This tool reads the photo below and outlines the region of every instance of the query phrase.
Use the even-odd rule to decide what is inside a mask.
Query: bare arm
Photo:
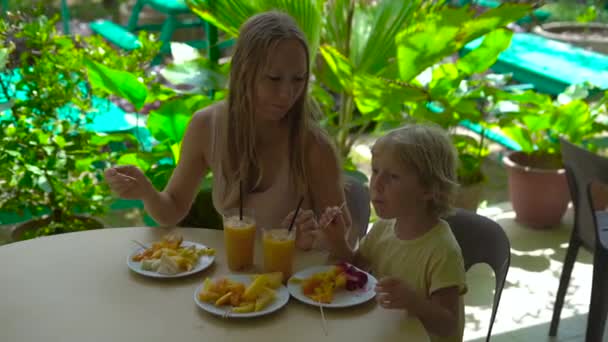
[[[208,107],[203,110],[194,114],[189,124],[182,141],[180,159],[164,191],[160,192],[153,189],[144,199],[145,210],[159,223],[163,225],[175,225],[187,214],[197,193],[202,178],[208,172],[209,166],[204,155],[204,146],[208,143],[209,129],[213,107]]]
[[[311,172],[311,193],[310,195],[315,206],[314,210],[318,214],[323,213],[327,207],[340,207],[345,201],[345,197],[341,173],[342,172],[336,155],[329,142],[323,141],[319,139],[312,139],[308,152],[308,161]],[[342,213],[348,242],[352,245],[351,230],[352,223],[349,209],[345,205]]]
[[[432,293],[430,297],[422,296],[400,279],[395,277],[386,277],[379,280],[376,286],[377,300],[380,305],[387,309],[405,309],[409,314],[417,317],[424,326],[427,331],[435,335],[445,337],[455,335],[459,320],[459,291],[457,285],[439,289]]]
[[[320,222],[324,235],[327,240],[330,257],[339,261],[348,262],[364,270],[369,271],[369,263],[359,250],[355,250],[347,240],[346,231],[346,227],[344,221],[344,216],[338,207],[331,207],[324,212],[321,217]]]
[[[459,292],[458,287],[450,287],[437,290],[432,294],[430,299],[416,297],[412,302],[408,309],[409,313],[413,314],[417,316],[427,331],[439,336],[451,336],[456,332],[459,320]]]

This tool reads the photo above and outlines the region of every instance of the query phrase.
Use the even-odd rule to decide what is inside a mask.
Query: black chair
[[[453,233],[460,246],[463,256],[466,272],[475,264],[482,263],[488,264],[494,272],[496,277],[494,299],[486,341],[490,340],[491,334],[502,292],[510,264],[511,257],[510,248],[510,242],[508,238],[500,225],[491,219],[463,209],[458,209],[445,220],[449,223]]]
[[[346,204],[351,215],[352,223],[352,229],[354,229],[356,234],[351,234],[351,238],[361,239],[366,234],[371,214],[371,202],[369,188],[362,182],[353,176],[349,175],[344,175],[344,188]],[[348,241],[354,246],[355,241]]]
[[[573,144],[561,138],[561,151],[574,208],[574,223],[557,293],[549,334],[556,337],[565,295],[567,291],[573,268],[580,246],[593,253],[593,276],[591,297],[587,322],[586,342],[602,342],[608,307],[608,212],[596,212],[593,208],[591,192],[591,184],[595,182],[608,183],[608,160]]]

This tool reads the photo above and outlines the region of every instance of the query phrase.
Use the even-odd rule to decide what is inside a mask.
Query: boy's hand
[[[375,290],[377,294],[377,301],[383,308],[390,309],[408,309],[411,304],[412,300],[416,294],[409,286],[399,279],[394,277],[386,277],[381,279],[380,279],[376,286]]]
[[[325,236],[326,240],[330,246],[330,249],[339,248],[345,243],[346,235],[346,229],[343,215],[341,209],[338,207],[329,207],[325,211],[321,216],[319,222],[319,226],[321,230],[321,233]]]

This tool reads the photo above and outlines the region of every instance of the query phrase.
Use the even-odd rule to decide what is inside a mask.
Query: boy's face
[[[385,219],[391,219],[399,217],[406,217],[426,211],[428,201],[431,197],[430,192],[421,183],[418,176],[414,170],[408,167],[389,151],[375,151],[372,156],[371,198],[376,212],[379,217]]]

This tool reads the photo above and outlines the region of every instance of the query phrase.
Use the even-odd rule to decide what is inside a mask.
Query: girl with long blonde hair
[[[241,195],[244,206],[253,210],[258,227],[283,227],[291,218],[300,198],[305,199],[296,221],[298,247],[311,248],[318,226],[316,218],[326,207],[339,206],[345,201],[339,159],[329,139],[316,122],[308,94],[311,61],[309,48],[304,35],[292,18],[284,13],[272,11],[253,16],[243,25],[232,57],[228,99],[196,112],[189,124],[182,142],[180,159],[165,190],[158,192],[140,170],[133,166],[118,167],[106,170],[106,177],[110,186],[120,197],[143,200],[147,212],[158,222],[165,225],[173,225],[180,221],[188,212],[204,175],[210,170],[213,174],[213,203],[219,214],[238,206]],[[350,216],[346,208],[344,214],[350,225]]]

